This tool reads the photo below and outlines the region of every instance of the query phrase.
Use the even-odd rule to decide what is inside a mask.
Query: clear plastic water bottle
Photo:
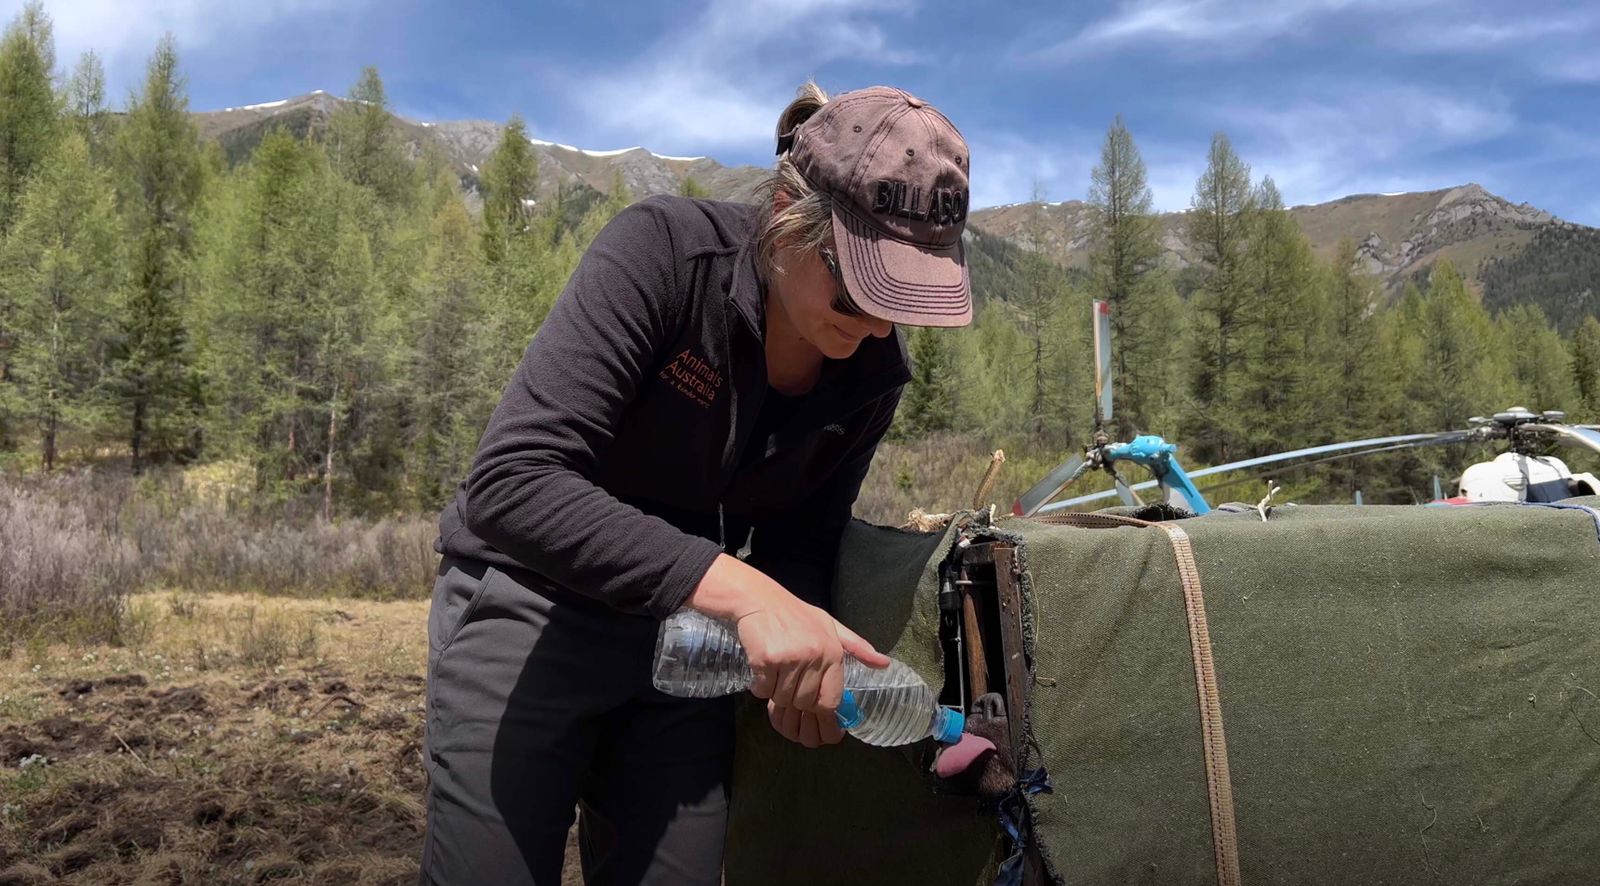
[[[947,745],[959,740],[964,727],[963,713],[939,706],[935,694],[913,670],[897,660],[884,669],[872,669],[846,654],[843,698],[836,712],[840,727],[867,744],[882,746],[906,745],[930,736]],[[748,689],[754,681],[753,672],[733,626],[687,608],[669,617],[661,625],[656,646],[653,683],[663,693],[679,697],[706,698],[732,694]]]

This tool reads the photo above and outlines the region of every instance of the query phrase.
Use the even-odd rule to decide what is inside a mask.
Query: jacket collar
[[[752,232],[735,256],[733,280],[728,290],[728,299],[759,341],[764,341],[764,310],[766,286],[759,276],[756,263],[757,253],[755,236]]]

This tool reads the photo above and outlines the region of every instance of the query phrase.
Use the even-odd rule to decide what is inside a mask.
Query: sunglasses
[[[833,310],[845,316],[852,317],[864,317],[868,315],[857,306],[850,296],[844,282],[837,257],[830,246],[821,246],[818,251],[824,263],[827,267],[835,282],[835,292],[831,306]]]

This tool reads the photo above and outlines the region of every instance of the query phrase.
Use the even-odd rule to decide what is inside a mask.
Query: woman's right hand
[[[750,689],[756,696],[770,700],[778,707],[831,716],[842,698],[844,676],[843,657],[847,652],[871,668],[887,667],[891,660],[823,610],[804,602],[760,571],[726,554],[719,556],[688,601],[689,607],[734,623],[757,680]]]

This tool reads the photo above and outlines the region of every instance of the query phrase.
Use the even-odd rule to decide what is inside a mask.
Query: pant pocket
[[[428,630],[431,658],[445,651],[459,633],[479,604],[487,587],[498,573],[491,565],[482,567],[481,577],[473,577],[478,569],[467,570],[446,560],[437,577],[430,609]]]

